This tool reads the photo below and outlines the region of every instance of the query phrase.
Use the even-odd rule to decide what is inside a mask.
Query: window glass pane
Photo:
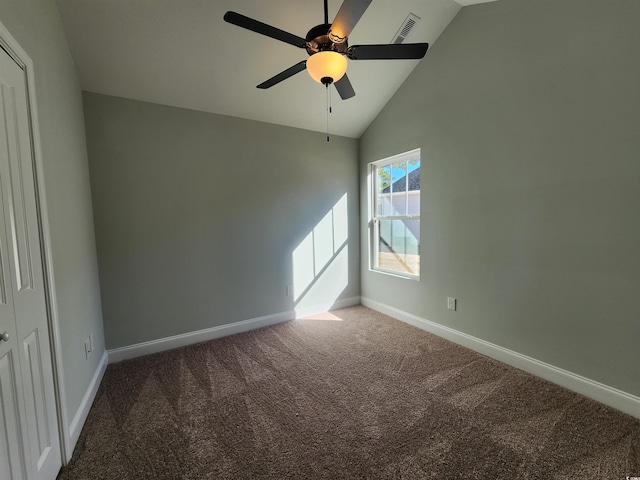
[[[392,164],[392,190],[390,202],[392,206],[392,211],[391,215],[407,215],[407,162],[404,161]]]
[[[420,190],[414,190],[408,192],[408,210],[407,215],[420,216]]]
[[[378,222],[378,250],[377,267],[414,275],[420,275],[419,251],[420,237],[420,221],[404,219],[400,220],[390,220],[380,219]]]
[[[420,182],[421,162],[419,157],[408,161],[407,165],[408,167],[408,208],[407,215],[420,215]]]
[[[390,197],[391,175],[391,166],[386,166],[376,169],[377,175],[377,180],[376,193],[378,197],[378,215],[386,216],[391,214]]]

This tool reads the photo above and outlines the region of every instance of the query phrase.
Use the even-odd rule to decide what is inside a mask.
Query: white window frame
[[[370,191],[369,197],[370,203],[370,237],[369,241],[370,259],[370,270],[377,272],[414,280],[420,280],[420,274],[413,274],[396,270],[381,267],[378,265],[379,251],[379,231],[380,219],[389,220],[405,220],[420,221],[420,215],[380,215],[378,211],[377,180],[377,169],[403,161],[408,162],[416,158],[420,158],[420,169],[422,169],[421,149],[416,149],[373,162],[369,163]],[[407,202],[405,211],[408,211],[408,198],[409,194],[408,177],[409,173],[407,163],[407,182],[406,186]],[[420,244],[418,244],[418,249],[419,263],[421,263]]]

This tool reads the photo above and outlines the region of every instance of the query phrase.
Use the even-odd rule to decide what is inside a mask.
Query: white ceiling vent
[[[399,44],[403,43],[413,28],[420,19],[416,14],[410,13],[405,20],[401,25],[393,39],[391,43],[395,44]]]

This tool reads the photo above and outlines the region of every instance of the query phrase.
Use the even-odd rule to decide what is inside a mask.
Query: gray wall
[[[359,216],[357,140],[333,136],[329,144],[320,133],[84,92],[84,103],[107,348],[114,348],[329,302],[359,295]],[[348,234],[335,243],[326,233],[340,230],[348,217]],[[295,296],[286,297],[286,285],[295,284]],[[308,265],[315,257],[317,265]]]
[[[503,0],[463,9],[398,92],[364,134],[360,142],[362,281],[362,295],[636,395],[640,395],[640,372],[636,354],[640,339],[640,108],[640,2],[634,0]],[[422,277],[420,282],[403,280],[368,271],[366,163],[418,147],[422,148]],[[458,297],[458,312],[447,311],[447,296]]]
[[[0,0],[0,20],[31,58],[34,63],[39,125],[43,155],[46,195],[48,209],[59,320],[62,345],[61,359],[64,371],[64,390],[69,422],[76,413],[104,352],[103,331],[86,149],[81,95],[75,70],[55,3],[49,0]],[[95,349],[89,360],[85,359],[84,341],[90,334],[94,334]]]

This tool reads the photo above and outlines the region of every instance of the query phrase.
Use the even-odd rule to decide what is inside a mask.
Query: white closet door
[[[61,460],[45,293],[33,166],[33,156],[24,71],[0,48],[0,281],[0,400],[2,405],[0,415],[0,458],[5,468],[9,465],[10,479],[50,480],[56,477],[61,465]]]

